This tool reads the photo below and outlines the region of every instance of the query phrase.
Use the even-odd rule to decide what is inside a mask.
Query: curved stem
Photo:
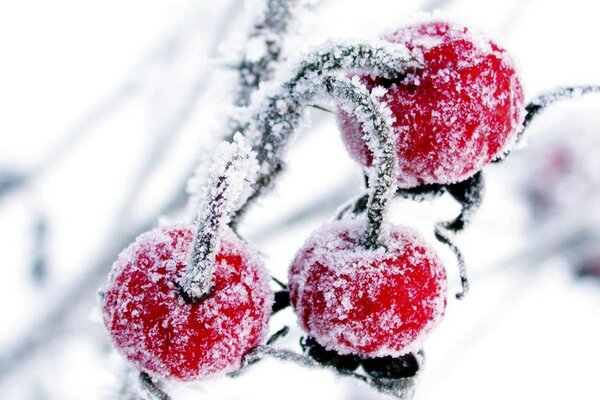
[[[248,352],[243,361],[241,368],[229,375],[235,377],[244,372],[247,367],[267,357],[293,363],[306,368],[318,368],[330,370],[341,376],[351,377],[363,382],[381,392],[392,396],[399,399],[406,400],[412,399],[416,381],[420,373],[410,377],[397,379],[375,378],[363,375],[359,373],[351,371],[335,369],[334,367],[321,363],[306,355],[297,353],[291,350],[278,348],[268,345],[261,345]],[[423,354],[420,352],[415,355],[418,365],[418,369],[420,369],[424,359]]]
[[[398,164],[390,113],[389,109],[378,102],[369,92],[365,86],[356,81],[343,78],[328,77],[325,82],[327,92],[340,103],[342,108],[353,113],[362,126],[367,140],[367,144],[373,155],[373,167],[371,167],[369,182],[370,187],[366,213],[368,223],[362,244],[366,249],[374,249],[380,246],[383,241],[382,228],[388,203],[396,191]]]
[[[249,183],[253,183],[257,170],[255,154],[242,136],[238,134],[234,138],[234,143],[223,143],[215,155],[208,181],[195,225],[195,235],[190,260],[178,283],[185,299],[193,302],[200,300],[209,294],[213,284],[212,280],[216,253],[218,252],[223,231],[229,222],[232,213],[247,197]]]
[[[313,99],[323,91],[323,78],[339,71],[359,71],[366,72],[389,79],[399,78],[409,68],[419,68],[420,64],[413,58],[405,47],[382,42],[376,44],[364,42],[344,43],[334,42],[325,45],[309,54],[294,68],[290,78],[283,83],[279,88],[264,99],[242,132],[253,141],[260,167],[259,176],[247,203],[242,206],[233,219],[233,224],[237,223],[252,201],[260,196],[271,184],[273,180],[283,169],[284,165],[282,157],[286,147],[301,121]]]
[[[517,135],[516,143],[520,142],[526,129],[535,118],[538,115],[548,107],[556,102],[575,98],[592,93],[600,93],[600,85],[581,85],[579,86],[572,86],[562,87],[542,94],[534,98],[525,107],[526,112],[522,127],[521,128]],[[511,152],[509,151],[493,160],[493,162],[500,162]]]

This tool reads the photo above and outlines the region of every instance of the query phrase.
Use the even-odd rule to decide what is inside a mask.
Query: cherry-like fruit
[[[186,225],[152,230],[139,236],[135,242],[123,251],[113,265],[103,296],[102,307],[104,323],[117,349],[139,369],[155,376],[171,379],[190,380],[232,371],[238,368],[244,355],[262,342],[267,332],[273,297],[269,284],[269,277],[256,251],[228,229],[223,236],[215,262],[212,291],[204,298],[193,301],[186,299],[177,283],[180,275],[189,262],[195,227]]]
[[[432,248],[416,233],[408,228],[392,226],[386,246],[373,250],[366,250],[359,244],[366,224],[360,219],[348,221],[339,221],[326,225],[312,234],[297,254],[291,266],[289,276],[290,299],[301,326],[321,345],[340,354],[354,354],[364,357],[395,357],[420,349],[421,342],[441,319],[444,313],[446,302],[447,280],[445,270]]]
[[[404,45],[422,65],[396,80],[385,80],[378,77],[364,76],[360,79],[370,90],[382,86],[388,91],[379,99],[389,107],[395,120],[393,126],[399,163],[398,185],[402,188],[411,188],[425,184],[449,184],[462,181],[472,176],[513,145],[524,118],[524,101],[522,87],[513,62],[506,51],[490,40],[466,27],[445,22],[427,22],[398,30],[385,36],[387,41]],[[338,119],[344,142],[351,156],[365,166],[371,166],[373,156],[367,146],[361,124],[353,116],[339,110]]]

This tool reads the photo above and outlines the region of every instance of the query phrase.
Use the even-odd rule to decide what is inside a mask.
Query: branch
[[[272,79],[276,65],[281,61],[284,44],[292,19],[299,4],[303,0],[266,0],[263,13],[258,16],[248,37],[245,52],[239,66],[239,88],[235,104],[240,107],[246,107],[250,105],[250,100],[253,93],[258,90],[260,84]],[[240,128],[234,127],[233,132]]]
[[[310,357],[290,350],[278,348],[267,345],[263,345],[257,347],[249,352],[245,357],[239,370],[229,376],[236,377],[245,371],[248,367],[267,357],[293,363],[302,367],[311,369],[318,368],[330,371],[340,376],[350,377],[358,380],[372,387],[381,392],[402,400],[408,400],[413,398],[415,384],[419,375],[418,373],[421,367],[417,368],[417,373],[413,376],[405,378],[395,379],[370,377],[348,370],[341,370],[319,362]],[[416,356],[418,364],[422,364],[423,360],[423,355],[419,352]]]
[[[254,182],[258,169],[255,154],[248,143],[239,132],[234,138],[234,143],[223,142],[217,150],[211,167],[208,182],[204,189],[203,197],[195,224],[195,237],[189,263],[178,283],[185,296],[192,301],[200,300],[209,294],[212,288],[212,281],[215,258],[220,246],[220,240],[233,212],[249,197],[249,185]]]
[[[374,249],[378,247],[385,241],[382,232],[382,225],[384,221],[388,203],[394,195],[397,186],[398,163],[392,124],[391,110],[379,103],[369,92],[367,88],[356,80],[329,77],[325,83],[327,92],[338,101],[340,107],[356,116],[363,128],[368,146],[374,156],[373,165],[371,169],[369,183],[370,189],[366,212],[368,225],[361,244],[368,249]]]
[[[139,379],[142,386],[145,390],[150,396],[151,400],[171,400],[171,397],[160,388],[157,385],[147,373],[141,372],[139,374]]]
[[[413,59],[405,47],[381,42],[375,44],[362,42],[352,43],[329,43],[310,53],[295,67],[287,80],[274,91],[267,96],[257,109],[243,131],[253,142],[260,168],[259,176],[248,201],[238,212],[233,221],[234,226],[245,212],[250,204],[270,186],[273,180],[282,170],[284,165],[282,157],[291,138],[296,131],[306,112],[306,109],[318,95],[322,95],[324,78],[340,71],[361,71],[391,79],[399,77],[409,68],[418,68],[419,64]]]
[[[600,85],[583,85],[579,86],[572,86],[562,87],[542,94],[534,98],[526,105],[525,110],[526,111],[522,127],[517,134],[516,144],[520,143],[527,128],[535,118],[551,105],[557,102],[580,97],[592,93],[600,93]],[[492,162],[501,162],[510,152],[510,150],[495,158]]]

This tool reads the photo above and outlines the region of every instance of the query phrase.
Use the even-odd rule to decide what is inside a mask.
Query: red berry
[[[159,228],[143,234],[131,245],[121,253],[112,268],[105,291],[102,307],[104,322],[114,344],[124,356],[142,370],[157,376],[187,380],[231,371],[237,369],[244,354],[263,340],[266,334],[273,299],[269,286],[269,277],[255,251],[229,231],[222,237],[220,250],[216,257],[213,291],[204,299],[192,304],[184,301],[176,285],[177,278],[188,262],[193,240],[193,226],[181,226],[169,228]]]
[[[313,233],[293,261],[289,276],[290,299],[298,317],[300,325],[321,345],[342,354],[355,354],[367,357],[397,356],[420,349],[420,342],[440,320],[445,310],[447,284],[445,270],[433,250],[415,233],[408,229],[395,226],[391,229],[388,249],[366,250],[357,245],[364,230],[364,222],[354,220],[334,222]]]
[[[445,184],[459,182],[473,175],[493,159],[513,144],[524,115],[524,102],[522,88],[514,66],[508,54],[496,44],[464,27],[443,22],[429,22],[401,29],[384,37],[388,42],[404,44],[418,60],[422,61],[424,67],[408,73],[406,77],[391,82],[365,76],[361,78],[370,90],[379,85],[387,87],[387,93],[380,99],[390,107],[395,120],[393,126],[397,141],[396,146],[400,164],[399,187],[409,188],[424,184]],[[345,144],[352,157],[365,166],[371,166],[372,157],[364,139],[360,123],[352,116],[340,110],[338,118]]]

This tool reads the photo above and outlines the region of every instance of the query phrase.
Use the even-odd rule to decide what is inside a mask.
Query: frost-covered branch
[[[408,68],[419,68],[420,64],[415,60],[404,46],[390,44],[383,42],[354,42],[350,43],[334,42],[323,46],[305,56],[301,62],[292,69],[291,77],[267,96],[258,106],[243,132],[253,141],[260,167],[259,175],[249,202],[256,198],[270,185],[274,178],[283,168],[283,154],[290,140],[306,114],[306,109],[318,95],[323,95],[324,78],[341,71],[359,71],[390,79],[400,77]],[[248,203],[239,212],[233,223],[244,213]]]
[[[547,108],[553,104],[560,101],[567,100],[580,97],[587,94],[594,93],[600,93],[600,85],[582,85],[580,86],[571,86],[563,87],[541,94],[530,101],[525,108],[526,112],[521,130],[518,132],[516,142],[519,143],[522,139],[524,133],[533,120]],[[496,158],[494,162],[502,161],[508,154],[507,152]]]
[[[273,76],[276,65],[282,58],[284,43],[296,10],[304,0],[266,0],[263,11],[256,19],[249,35],[244,54],[239,66],[239,89],[235,104],[241,107],[249,107],[252,94],[258,89],[261,83],[269,81]]]
[[[344,376],[353,378],[365,383],[381,392],[392,396],[399,399],[406,400],[412,399],[414,393],[414,389],[419,373],[420,367],[423,362],[423,356],[420,352],[414,355],[417,364],[416,368],[416,372],[413,376],[400,378],[376,377],[367,376],[350,370],[337,369],[330,365],[321,363],[310,357],[287,349],[278,348],[267,345],[263,345],[255,348],[248,353],[243,360],[242,367],[231,376],[235,377],[244,372],[247,367],[265,358],[273,358],[284,361],[293,363],[305,368],[318,368],[330,370],[340,376]],[[363,362],[367,362],[371,360],[363,360]]]
[[[373,155],[373,165],[370,169],[369,185],[370,189],[366,212],[368,223],[366,231],[361,244],[368,249],[375,249],[383,243],[382,228],[386,213],[388,203],[395,193],[397,185],[398,164],[392,125],[391,111],[372,96],[364,85],[359,82],[358,77],[351,81],[350,79],[330,77],[325,80],[326,91],[338,102],[341,108],[355,116],[363,128],[369,149]]]
[[[151,400],[171,400],[170,396],[160,388],[157,385],[147,373],[141,372],[139,375],[139,379],[142,386],[149,395]]]
[[[223,231],[229,222],[232,214],[247,198],[249,194],[249,187],[254,181],[258,168],[256,161],[255,154],[246,140],[241,134],[236,134],[233,143],[222,142],[215,155],[209,175],[209,179],[204,191],[195,226],[196,232],[189,264],[180,279],[179,284],[183,292],[189,299],[198,300],[209,294],[213,284],[212,280],[215,258]]]
[[[584,85],[580,86],[563,87],[541,94],[529,102],[526,106],[526,113],[523,125],[523,128],[526,128],[538,114],[554,103],[560,101],[579,97],[591,93],[600,93],[600,85]]]
[[[465,261],[461,251],[454,242],[454,235],[467,227],[470,223],[472,217],[480,207],[483,197],[484,183],[482,171],[480,171],[472,177],[462,182],[446,186],[446,190],[461,206],[461,211],[457,217],[450,221],[437,223],[435,227],[435,235],[438,240],[449,247],[456,256],[459,269],[459,274],[461,282],[461,291],[455,295],[457,299],[463,299],[469,290],[469,281]]]

